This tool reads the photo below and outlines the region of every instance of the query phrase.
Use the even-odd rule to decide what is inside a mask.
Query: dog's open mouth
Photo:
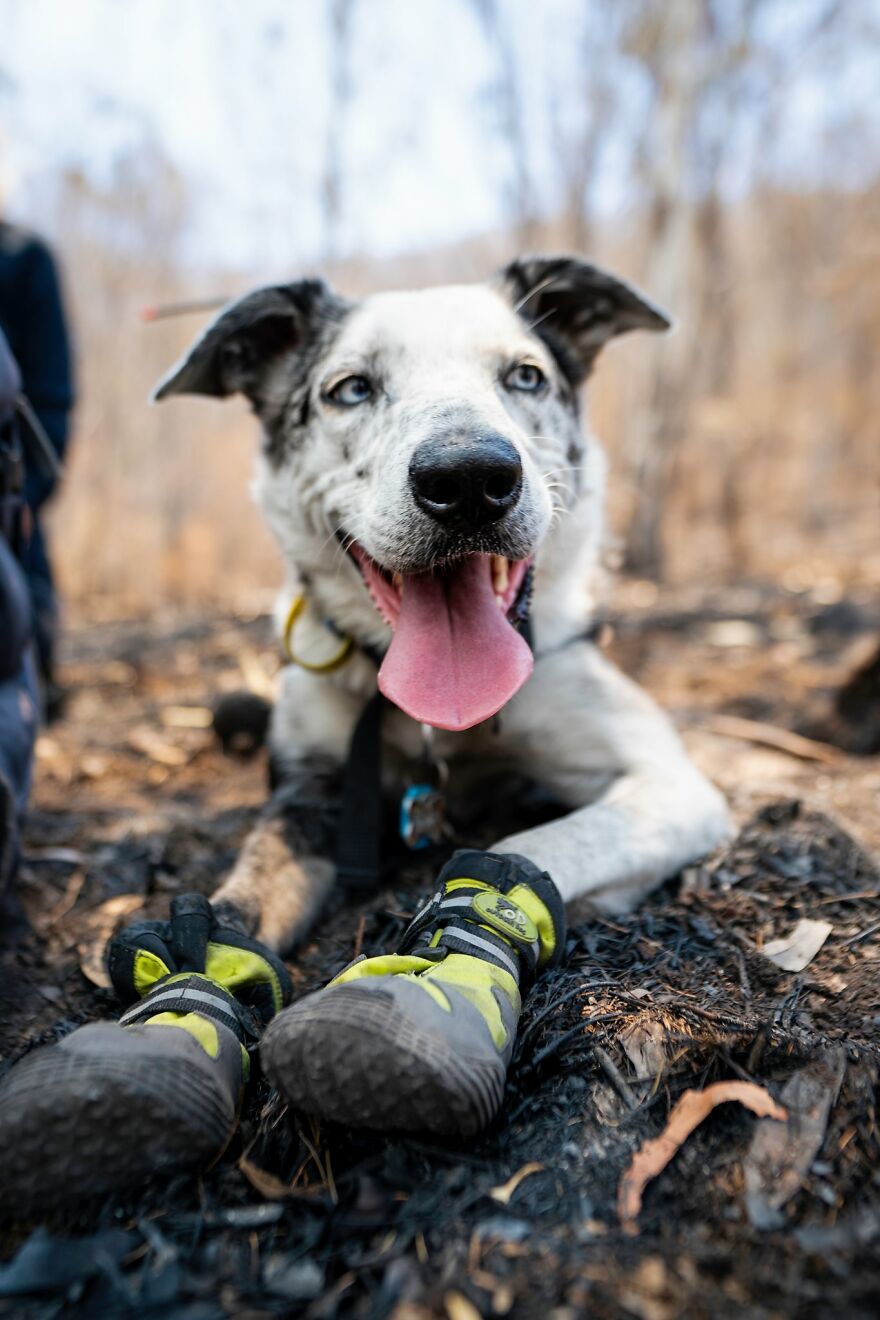
[[[515,626],[527,608],[530,577],[530,560],[511,561],[499,555],[472,554],[426,572],[401,575],[388,573],[356,543],[350,548],[375,605],[393,631],[392,642],[380,668],[379,687],[385,696],[414,719],[442,729],[463,730],[487,720],[505,705],[529,677],[533,666],[531,650]]]

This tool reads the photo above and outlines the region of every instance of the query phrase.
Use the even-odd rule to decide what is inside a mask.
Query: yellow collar
[[[309,601],[307,595],[303,593],[296,596],[292,602],[286,618],[283,634],[284,649],[289,661],[313,673],[330,673],[341,667],[348,659],[354,646],[354,640],[350,637],[344,637],[337,652],[326,661],[318,662],[309,661],[297,655],[293,649],[293,634],[295,626]]]

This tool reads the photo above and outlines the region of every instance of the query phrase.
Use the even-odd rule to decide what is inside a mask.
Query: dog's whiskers
[[[519,312],[524,305],[533,297],[538,293],[545,289],[550,287],[556,282],[557,274],[555,273],[537,282],[513,307],[513,312]]]
[[[589,464],[581,464],[579,465],[566,465],[546,470],[542,475],[546,477],[566,472],[578,472],[588,470]]]
[[[319,557],[331,542],[336,541],[335,549],[339,551],[340,547],[338,537],[343,530],[341,526],[337,527],[331,527],[327,535],[320,545],[318,552]],[[324,524],[330,526],[326,519]]]
[[[528,323],[527,328],[529,331],[533,331],[544,321],[551,317],[557,309],[554,307],[550,307],[545,313]]]

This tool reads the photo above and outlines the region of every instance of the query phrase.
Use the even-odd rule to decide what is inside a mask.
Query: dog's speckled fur
[[[602,526],[605,465],[601,450],[580,424],[578,390],[605,341],[630,329],[665,329],[667,319],[630,287],[576,258],[535,258],[513,263],[490,284],[379,294],[352,305],[315,280],[257,292],[224,312],[156,392],[159,398],[176,393],[247,394],[262,424],[265,440],[255,483],[255,493],[281,546],[289,577],[284,602],[306,582],[313,607],[297,629],[297,649],[327,648],[326,618],[367,648],[385,649],[391,636],[341,542],[351,537],[388,571],[413,572],[469,552],[496,553],[515,559],[535,554],[535,674],[496,720],[463,733],[436,733],[437,750],[463,780],[506,767],[539,780],[572,809],[557,821],[497,842],[496,849],[524,853],[550,872],[567,901],[586,894],[608,911],[621,910],[725,837],[729,822],[722,798],[691,764],[675,731],[650,699],[584,640]],[[309,794],[289,794],[270,810],[217,896],[247,914],[248,924],[275,947],[287,947],[302,935],[328,885],[327,863],[295,819],[308,810]],[[450,533],[417,507],[408,480],[411,457],[421,442],[487,432],[501,435],[517,449],[523,468],[522,495],[506,516],[478,534]],[[341,764],[358,714],[376,685],[375,665],[358,653],[333,675],[314,675],[291,665],[285,672],[271,735],[274,762],[295,774],[311,760]],[[384,724],[384,774],[388,790],[399,792],[407,762],[421,753],[420,730],[408,717],[393,709]],[[369,377],[374,389],[369,400],[347,407],[329,397],[335,383],[350,375]],[[547,383],[533,394],[507,388],[506,373],[520,361],[540,366]],[[286,839],[291,865],[277,864]],[[290,826],[279,834],[279,809]]]

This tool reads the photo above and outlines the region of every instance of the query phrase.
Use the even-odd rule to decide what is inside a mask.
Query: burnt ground
[[[880,846],[880,761],[787,736],[824,736],[853,748],[877,709],[844,727],[831,713],[834,690],[876,644],[880,615],[875,603],[748,588],[718,596],[653,597],[643,584],[629,584],[618,593],[611,651],[673,711],[695,756],[729,792],[743,831],[731,847],[663,888],[634,915],[608,920],[584,909],[572,926],[566,965],[540,982],[527,1004],[502,1116],[475,1142],[388,1139],[321,1127],[283,1109],[265,1081],[252,1085],[239,1136],[211,1172],[156,1184],[120,1203],[82,1206],[35,1234],[13,1222],[1,1238],[0,1314],[35,1317],[140,1315],[199,1320],[225,1316],[555,1316],[874,1316],[880,1306],[880,1130],[876,1111],[880,1036],[880,874],[871,853]],[[5,1062],[115,1008],[99,955],[110,930],[139,913],[164,914],[174,892],[211,889],[232,859],[264,796],[264,762],[224,759],[203,721],[218,692],[269,684],[277,663],[267,620],[196,617],[72,627],[66,642],[67,716],[41,738],[35,799],[17,897],[4,914],[0,1008],[0,1044]],[[736,1103],[715,1109],[647,1188],[636,1237],[624,1232],[617,1215],[617,1184],[635,1150],[661,1131],[678,1096],[720,1080],[754,1081],[790,1107],[788,1127],[760,1121]],[[355,953],[391,948],[425,881],[415,873],[363,905],[337,904],[291,966],[298,993],[315,987]],[[832,932],[807,968],[786,973],[760,951],[803,918],[828,921]]]

